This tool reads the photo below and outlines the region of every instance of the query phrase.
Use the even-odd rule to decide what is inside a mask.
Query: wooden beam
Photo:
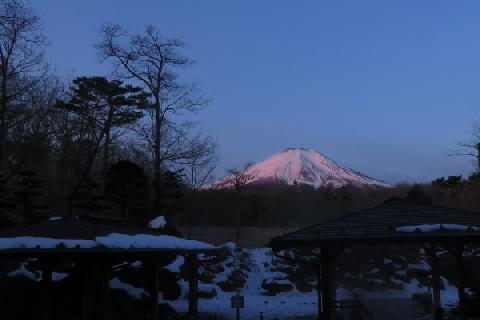
[[[102,264],[99,268],[99,280],[100,304],[99,317],[106,317],[110,310],[110,288],[109,286],[111,274],[111,265],[110,261],[106,259],[102,259]]]
[[[435,316],[439,316],[442,312],[441,295],[441,285],[440,287],[441,282],[438,271],[438,258],[437,254],[438,248],[436,243],[432,243],[430,246],[429,256],[430,256],[431,273],[432,279],[433,302],[432,306],[433,308],[433,312]]]
[[[189,267],[189,293],[188,297],[189,301],[189,306],[188,313],[191,319],[196,319],[198,315],[198,262],[196,254],[190,254],[187,256],[187,260]]]
[[[322,316],[322,285],[321,278],[322,280],[321,271],[321,267],[319,266],[317,266],[316,270],[317,290],[317,314],[318,320],[321,320]]]
[[[429,263],[431,270],[431,275],[432,297],[432,312],[437,319],[443,313],[442,309],[441,300],[441,282],[438,271],[438,258],[437,254],[439,245],[433,241],[429,243],[419,242],[420,246],[424,249],[428,257],[427,262]]]
[[[151,259],[149,262],[151,271],[151,287],[150,291],[151,311],[151,319],[154,320],[158,320],[159,318],[159,309],[158,307],[159,303],[158,299],[159,295],[159,265],[158,260],[156,257],[155,259]]]
[[[50,259],[45,261],[41,261],[42,269],[42,275],[41,284],[43,297],[44,313],[44,320],[48,320],[52,319],[52,279],[53,263]]]
[[[78,266],[80,269],[82,279],[81,298],[81,320],[94,320],[94,305],[95,299],[94,299],[96,291],[94,286],[95,282],[95,276],[94,267],[91,263],[91,258],[89,259],[83,259],[78,262]]]
[[[467,320],[467,317],[465,305],[466,300],[465,291],[464,267],[464,261],[463,257],[464,249],[464,245],[463,241],[461,242],[457,242],[455,247],[456,251],[455,257],[456,261],[458,277],[458,288],[459,308],[460,320]]]
[[[336,313],[336,291],[335,278],[334,259],[338,252],[332,252],[331,248],[325,245],[321,246],[321,267],[322,289],[322,312],[324,320],[331,320],[335,319]]]
[[[465,291],[464,266],[464,261],[463,257],[464,253],[464,247],[465,245],[463,239],[458,239],[453,245],[453,246],[449,243],[445,243],[441,245],[454,257],[456,264],[458,281],[458,285],[457,287],[458,291],[459,311],[459,315],[461,320],[467,320],[465,305],[466,300]]]

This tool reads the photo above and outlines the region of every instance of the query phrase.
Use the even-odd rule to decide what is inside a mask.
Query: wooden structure
[[[203,248],[199,242],[175,238],[186,243],[194,243],[193,246],[152,247],[148,245],[143,247],[137,244],[131,247],[110,247],[99,245],[90,245],[99,237],[104,237],[113,234],[132,236],[161,236],[161,234],[152,229],[133,227],[118,223],[90,218],[64,218],[59,220],[36,224],[0,231],[0,259],[18,259],[37,258],[42,267],[42,285],[44,293],[43,313],[44,319],[51,319],[53,303],[51,298],[52,272],[56,264],[65,259],[73,261],[77,272],[81,273],[81,297],[80,316],[82,320],[98,319],[107,309],[109,301],[108,295],[110,275],[114,261],[141,261],[148,266],[151,275],[149,294],[151,301],[151,315],[149,319],[159,319],[158,301],[159,291],[159,260],[166,256],[185,255],[189,268],[189,314],[190,318],[196,318],[198,311],[198,271],[197,254],[222,250],[207,244]],[[17,240],[27,239],[37,239],[39,245],[15,246],[10,247],[4,244]],[[53,247],[40,244],[54,239],[60,244]],[[69,241],[76,243],[87,243],[87,246],[73,244]]]
[[[466,320],[465,305],[465,286],[463,270],[463,258],[465,245],[480,242],[480,213],[473,213],[460,210],[418,203],[398,198],[393,198],[375,207],[364,210],[330,221],[309,227],[281,236],[272,239],[269,244],[277,252],[282,249],[303,247],[320,248],[320,263],[317,267],[318,272],[319,296],[319,318],[329,320],[334,319],[337,303],[335,295],[334,270],[333,263],[340,252],[350,245],[357,244],[399,244],[416,243],[423,247],[429,255],[432,276],[433,296],[433,310],[437,311],[440,306],[440,281],[437,268],[437,258],[438,247],[442,247],[452,254],[455,259],[459,278],[458,292],[460,319]]]

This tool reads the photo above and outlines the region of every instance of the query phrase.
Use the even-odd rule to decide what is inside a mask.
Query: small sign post
[[[236,319],[239,320],[240,320],[240,309],[243,308],[244,308],[244,297],[238,294],[235,294],[237,295],[231,297],[231,307],[235,309],[236,309]]]

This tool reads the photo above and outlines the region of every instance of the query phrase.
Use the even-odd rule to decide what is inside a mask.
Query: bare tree
[[[183,178],[188,187],[187,195],[186,199],[189,204],[189,209],[187,209],[188,219],[188,239],[191,239],[194,214],[195,207],[194,203],[195,196],[201,187],[213,181],[213,172],[218,162],[217,143],[209,137],[205,137],[203,141],[198,145],[203,146],[202,152],[198,152],[198,156],[187,161],[182,166]]]
[[[190,60],[181,54],[184,44],[177,39],[164,39],[153,26],[147,25],[143,33],[131,35],[124,29],[117,25],[106,25],[101,30],[102,38],[97,46],[101,60],[112,60],[116,75],[142,85],[150,95],[150,103],[148,111],[151,120],[150,124],[136,128],[136,132],[144,138],[153,152],[154,192],[154,210],[160,211],[161,185],[160,181],[162,167],[166,166],[166,162],[189,159],[192,153],[190,139],[184,139],[190,125],[179,123],[179,119],[174,117],[197,111],[206,106],[210,101],[200,94],[198,86],[194,83],[188,85],[180,82],[177,71],[191,64]]]
[[[22,98],[30,91],[47,72],[46,64],[44,62],[42,47],[47,43],[41,31],[41,24],[38,16],[20,0],[1,0],[0,3],[0,168],[4,168],[5,164],[5,158],[6,144],[8,137],[8,127],[10,119],[9,115],[16,115],[12,109],[15,104],[21,102]]]
[[[235,239],[237,244],[240,238],[241,216],[241,203],[243,194],[247,185],[255,179],[256,173],[251,170],[252,163],[249,162],[240,168],[232,168],[227,170],[228,176],[222,180],[220,184],[218,184],[219,187],[228,188],[233,188],[235,195]]]
[[[469,143],[459,142],[458,145],[462,149],[448,155],[452,156],[467,156],[475,158],[476,164],[476,172],[480,172],[480,121],[475,121],[472,126],[472,141]]]

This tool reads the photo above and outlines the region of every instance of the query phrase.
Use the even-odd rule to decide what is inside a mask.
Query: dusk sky
[[[473,159],[447,156],[457,149],[457,141],[470,141],[472,122],[480,118],[480,2],[476,1],[294,1],[212,1],[145,1],[91,0],[75,1],[53,0],[31,0],[32,4],[42,18],[46,35],[51,41],[46,53],[60,75],[66,78],[78,75],[108,75],[109,66],[98,62],[94,45],[99,39],[98,31],[103,22],[119,23],[133,31],[140,31],[145,24],[154,24],[164,36],[180,38],[188,44],[185,54],[197,61],[185,77],[199,82],[205,94],[213,96],[213,102],[209,108],[198,115],[199,127],[205,132],[214,135],[219,142],[220,161],[216,174],[221,177],[229,167],[240,166],[248,161],[258,161],[286,147],[308,147],[316,149],[335,161],[371,176],[391,183],[429,181],[440,176],[468,174],[473,170]]]

